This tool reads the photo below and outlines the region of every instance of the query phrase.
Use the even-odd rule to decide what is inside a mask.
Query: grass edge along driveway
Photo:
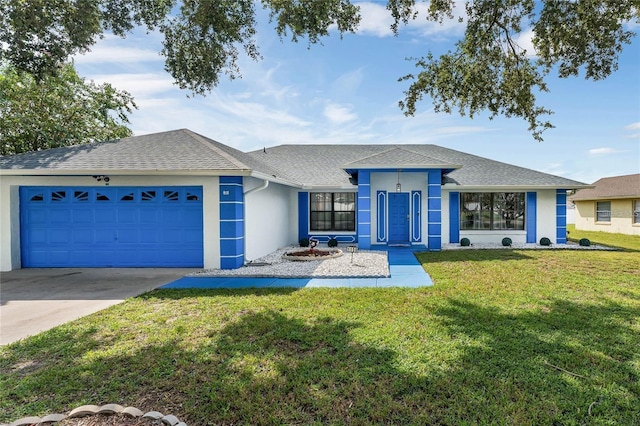
[[[151,292],[98,313],[0,349],[0,422],[10,422],[23,416],[67,411],[83,404],[117,403],[174,414],[190,425],[229,424],[514,424],[518,425],[573,424],[640,424],[640,252],[500,250],[478,250],[419,254],[419,258],[436,283],[434,287],[415,289],[321,289],[165,290]]]

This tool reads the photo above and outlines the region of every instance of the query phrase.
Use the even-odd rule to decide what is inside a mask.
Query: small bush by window
[[[502,239],[502,245],[506,247],[510,247],[512,245],[512,241],[511,238],[507,237],[506,237]]]
[[[579,240],[579,245],[582,246],[590,246],[591,244],[590,240],[586,238],[583,238]]]
[[[462,238],[460,241],[460,245],[463,246],[470,246],[470,240],[467,238]]]
[[[551,244],[551,240],[549,239],[550,238],[545,237],[541,238],[539,243],[540,243],[541,246],[550,246]]]

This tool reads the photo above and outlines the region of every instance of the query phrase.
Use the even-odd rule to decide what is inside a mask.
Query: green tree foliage
[[[471,116],[487,111],[490,118],[500,115],[525,119],[535,140],[541,140],[543,130],[553,127],[545,117],[552,112],[536,103],[536,94],[548,91],[544,80],[552,71],[563,77],[583,75],[589,79],[604,79],[617,69],[618,56],[624,45],[629,44],[635,34],[624,26],[627,22],[640,21],[640,0],[466,0],[462,16],[455,16],[454,0],[387,0],[387,8],[393,18],[392,30],[398,34],[401,26],[415,19],[425,19],[439,23],[455,19],[467,26],[464,35],[455,45],[455,49],[440,56],[427,52],[421,57],[413,58],[418,71],[399,79],[410,83],[400,106],[406,115],[414,115],[418,102],[426,96],[434,103],[434,110]],[[260,5],[269,11],[277,33],[282,38],[289,37],[294,41],[306,37],[309,43],[316,43],[335,26],[341,34],[356,31],[360,21],[359,8],[354,0],[125,0],[4,0],[0,7],[0,59],[5,58],[19,70],[31,72],[38,78],[54,72],[58,64],[74,54],[86,52],[106,30],[123,36],[135,26],[143,25],[150,29],[159,29],[164,35],[163,53],[166,58],[166,68],[181,88],[204,95],[218,84],[220,75],[226,74],[232,79],[241,75],[237,62],[240,49],[256,61],[260,55],[255,39],[256,31],[255,8]],[[519,36],[531,28],[536,52],[526,52],[517,42]],[[419,4],[428,4],[425,13],[417,13]]]
[[[127,114],[136,107],[130,94],[113,88],[110,84],[95,85],[92,81],[88,83],[78,76],[70,63],[60,67],[55,75],[46,75],[38,79],[29,73],[17,70],[10,65],[0,66],[0,155],[9,155],[26,152],[113,139],[129,136],[133,133],[125,126],[128,122]]]

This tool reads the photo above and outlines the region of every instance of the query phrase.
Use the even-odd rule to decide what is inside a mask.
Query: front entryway
[[[388,202],[389,214],[388,222],[389,236],[389,244],[409,244],[410,218],[409,197],[409,193],[390,193]]]

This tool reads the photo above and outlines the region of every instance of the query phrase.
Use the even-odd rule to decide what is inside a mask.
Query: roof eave
[[[589,201],[612,200],[621,200],[636,199],[640,199],[640,194],[636,195],[613,195],[593,196],[585,198],[580,198],[570,197],[569,199],[572,201]]]
[[[474,190],[501,189],[509,189],[532,190],[550,190],[557,189],[568,190],[590,188],[594,186],[586,185],[581,186],[577,185],[463,185],[449,182],[443,185],[443,189],[455,189],[459,190],[463,189]]]
[[[237,170],[239,169],[188,169],[178,170],[156,169],[137,169],[133,170],[119,169],[22,169],[0,169],[0,175],[7,176],[89,176],[98,175],[121,176],[165,175],[176,176],[247,176],[251,175],[251,170],[247,169]]]
[[[378,164],[346,164],[339,167],[344,170],[360,170],[365,169],[388,170],[392,171],[412,169],[413,170],[427,169],[431,170],[436,169],[442,169],[451,171],[462,168],[462,165],[454,164],[386,164],[382,165]]]

